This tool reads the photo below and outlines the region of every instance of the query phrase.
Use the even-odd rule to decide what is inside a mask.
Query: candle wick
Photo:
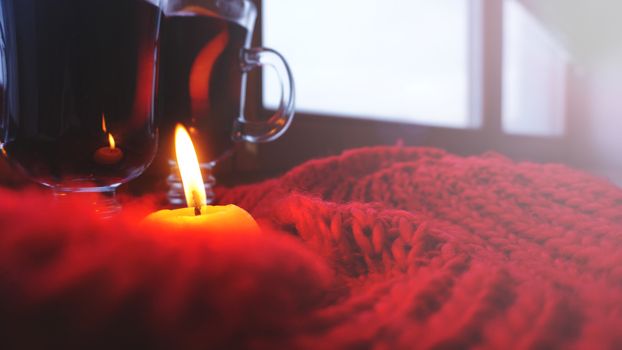
[[[201,208],[200,197],[196,191],[193,191],[192,196],[193,196],[194,208],[194,212],[195,216],[200,216],[201,214]]]

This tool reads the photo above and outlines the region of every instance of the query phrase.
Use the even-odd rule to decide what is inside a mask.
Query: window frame
[[[285,170],[305,159],[338,153],[349,148],[372,145],[389,145],[397,142],[406,145],[438,147],[459,155],[472,155],[492,151],[498,152],[518,160],[527,160],[539,162],[560,162],[578,166],[580,162],[575,155],[576,148],[571,141],[573,115],[569,104],[573,86],[570,74],[567,89],[565,130],[562,135],[548,136],[515,135],[504,132],[502,127],[503,49],[503,10],[504,0],[469,0],[470,6],[470,92],[470,110],[473,128],[453,128],[381,121],[304,113],[297,113],[291,128],[281,139],[271,144],[246,147],[259,155],[258,160],[262,168],[277,172]],[[248,94],[249,114],[262,119],[268,116],[274,111],[263,108],[261,71],[250,76]],[[258,17],[253,43],[256,47],[262,45],[262,0],[256,0]]]

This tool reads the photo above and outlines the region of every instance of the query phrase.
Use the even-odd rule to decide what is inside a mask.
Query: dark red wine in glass
[[[232,153],[235,142],[267,142],[276,139],[286,131],[292,120],[294,112],[294,89],[292,76],[289,67],[281,55],[272,49],[250,47],[257,10],[253,2],[246,0],[169,0],[164,9],[165,16],[161,39],[161,59],[159,81],[159,116],[163,134],[163,147],[160,152],[159,163],[168,162],[170,167],[169,186],[169,202],[173,205],[183,205],[184,197],[176,164],[171,158],[173,151],[168,145],[172,145],[173,126],[177,123],[183,123],[190,132],[197,149],[206,182],[206,189],[208,200],[213,198],[212,186],[216,180],[211,176],[211,170],[214,166]],[[249,121],[244,115],[246,80],[248,71],[267,66],[275,69],[281,81],[283,92],[280,105],[276,113],[266,121]]]
[[[213,198],[211,187],[215,181],[209,170],[219,161],[229,156],[233,147],[232,133],[233,129],[233,122],[240,114],[242,83],[242,70],[240,60],[240,53],[249,39],[249,31],[239,24],[214,16],[199,16],[174,15],[165,17],[162,28],[158,102],[159,108],[159,123],[162,131],[160,155],[158,158],[159,168],[168,170],[169,166],[173,167],[175,175],[170,178],[172,185],[176,187],[169,196],[173,205],[184,205],[185,200],[173,157],[173,129],[178,122],[188,126],[201,161],[207,196],[210,202]]]
[[[242,72],[240,53],[249,39],[249,30],[237,24],[218,17],[210,16],[167,16],[164,20],[162,29],[159,86],[159,112],[162,129],[168,136],[178,122],[193,126],[193,130],[200,131],[193,140],[205,159],[215,160],[233,147],[232,133],[234,120],[240,115]],[[162,142],[169,146],[173,142]]]
[[[29,177],[61,194],[84,192],[113,193],[118,186],[140,175],[154,158],[157,144],[157,130],[154,123],[154,109],[159,27],[162,15],[158,0],[0,0],[2,28],[3,104],[0,126],[0,142],[10,162]]]

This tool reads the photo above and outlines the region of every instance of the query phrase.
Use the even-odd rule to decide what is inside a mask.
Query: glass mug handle
[[[250,121],[246,119],[242,107],[240,114],[234,125],[233,137],[234,141],[239,142],[244,141],[254,143],[270,142],[280,137],[289,127],[293,119],[295,107],[295,90],[293,78],[291,71],[287,63],[281,54],[274,50],[266,48],[253,48],[249,49],[243,49],[241,53],[241,67],[244,75],[254,69],[266,66],[272,68],[276,71],[280,81],[281,91],[281,95],[278,109],[267,121]]]

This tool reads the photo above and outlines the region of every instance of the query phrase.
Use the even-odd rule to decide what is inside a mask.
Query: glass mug
[[[232,154],[235,143],[245,141],[254,143],[271,141],[282,135],[290,125],[294,112],[294,86],[290,69],[281,55],[272,49],[250,47],[257,11],[256,6],[249,0],[169,0],[163,5],[165,14],[161,37],[158,100],[160,123],[163,136],[162,153],[172,158],[172,131],[175,124],[181,122],[189,129],[200,157],[209,201],[213,200],[212,187],[215,181],[211,173],[214,166]],[[280,105],[277,111],[265,121],[250,121],[244,115],[246,82],[248,71],[265,66],[273,67],[280,77],[282,89]],[[169,202],[174,205],[182,205],[185,200],[176,163],[169,159],[170,170],[169,183]]]
[[[0,51],[2,58],[0,80],[2,99],[2,108],[0,118],[0,147],[4,156],[28,177],[52,189],[61,197],[84,192],[98,192],[112,195],[118,186],[140,175],[153,160],[157,145],[157,130],[154,123],[157,44],[162,11],[159,0],[0,0]],[[116,211],[120,209],[114,200],[103,204],[102,210]]]

